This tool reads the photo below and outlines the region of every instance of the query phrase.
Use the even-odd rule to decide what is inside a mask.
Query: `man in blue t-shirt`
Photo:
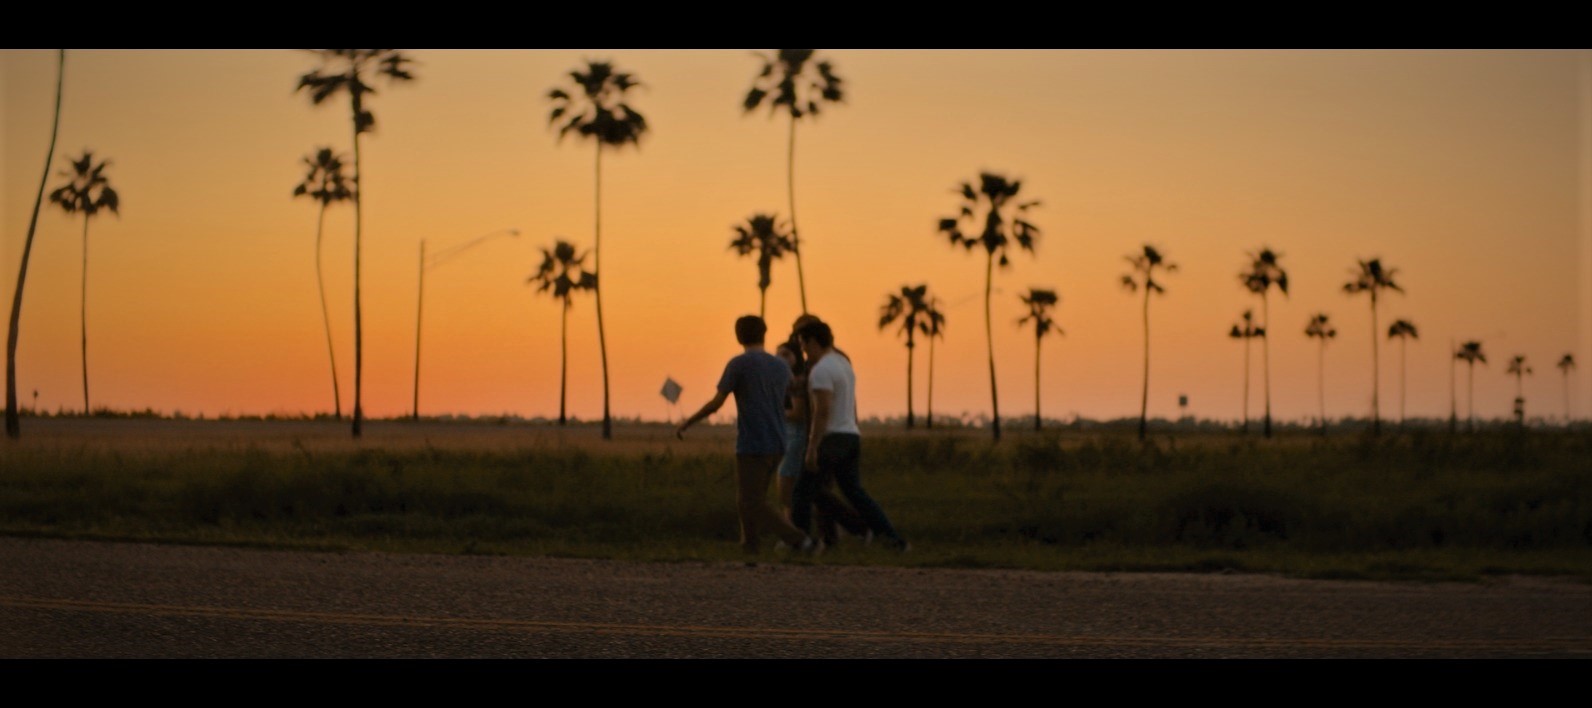
[[[718,384],[716,396],[678,427],[677,436],[681,437],[688,428],[720,409],[730,394],[734,393],[737,409],[737,440],[736,444],[737,498],[743,551],[754,554],[759,551],[758,532],[764,529],[772,531],[791,547],[809,555],[821,552],[822,544],[780,517],[766,502],[771,480],[785,453],[786,445],[783,404],[792,375],[791,369],[780,359],[768,353],[764,347],[767,327],[761,317],[747,315],[735,322],[736,338],[745,351],[729,361]]]

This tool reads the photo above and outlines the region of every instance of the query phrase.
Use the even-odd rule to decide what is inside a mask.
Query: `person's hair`
[[[792,372],[794,376],[799,377],[806,374],[807,364],[799,340],[793,337],[789,340],[778,345],[776,349],[776,353],[781,350],[788,351],[793,355]]]
[[[767,327],[761,316],[746,315],[737,319],[735,323],[735,330],[737,341],[743,345],[764,344]]]
[[[797,332],[797,336],[803,340],[811,339],[824,348],[832,348],[834,340],[831,328],[820,320],[803,325]]]

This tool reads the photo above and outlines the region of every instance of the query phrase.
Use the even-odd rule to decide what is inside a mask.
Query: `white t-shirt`
[[[809,375],[809,386],[813,391],[831,391],[828,421],[825,433],[841,433],[860,434],[855,413],[855,374],[849,362],[839,353],[832,351],[821,358],[812,368]]]

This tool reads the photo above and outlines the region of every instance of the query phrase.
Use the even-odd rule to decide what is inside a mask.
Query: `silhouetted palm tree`
[[[1514,402],[1514,413],[1518,424],[1523,427],[1524,419],[1523,376],[1534,373],[1532,368],[1526,365],[1526,357],[1522,355],[1516,355],[1511,359],[1506,372],[1517,377],[1517,395]]]
[[[9,323],[6,366],[6,403],[5,424],[7,436],[12,439],[20,438],[20,419],[16,397],[15,355],[19,339],[20,314],[22,305],[24,288],[39,213],[52,164],[60,120],[61,97],[64,84],[64,69],[65,49],[59,49],[58,56],[56,98],[50,143],[46,153],[46,161],[32,211],[16,283]],[[38,409],[35,400],[34,413]]]
[[[929,344],[929,360],[926,427],[932,429],[934,420],[933,411],[934,365],[934,345],[935,339],[942,338],[946,320],[944,314],[940,311],[938,298],[930,297],[928,306],[924,313]]]
[[[1389,267],[1384,268],[1379,259],[1375,258],[1368,261],[1358,260],[1358,271],[1351,271],[1354,279],[1344,285],[1344,291],[1350,295],[1361,292],[1369,292],[1372,312],[1373,380],[1372,410],[1373,416],[1373,433],[1380,434],[1379,400],[1379,363],[1378,342],[1380,330],[1377,320],[1377,307],[1378,295],[1380,291],[1389,289],[1402,294],[1404,290],[1393,280],[1398,269]]]
[[[970,183],[962,183],[958,192],[964,199],[959,216],[940,219],[938,230],[948,236],[952,246],[961,245],[969,251],[981,245],[986,252],[985,315],[992,402],[993,439],[1000,439],[1000,422],[996,384],[991,307],[992,282],[994,266],[997,262],[1003,268],[1008,266],[1007,246],[1013,239],[1021,249],[1033,252],[1035,239],[1039,236],[1039,229],[1022,218],[1028,209],[1040,205],[1039,201],[1015,202],[1021,186],[1020,180],[1009,181],[1003,176],[986,172],[980,174],[980,187],[976,191]],[[979,230],[963,233],[960,223],[964,218]],[[1009,220],[1004,211],[1010,205],[1017,214]],[[985,213],[981,220],[976,214],[981,210]]]
[[[1326,420],[1324,402],[1324,353],[1327,342],[1336,337],[1336,330],[1330,324],[1327,313],[1318,313],[1312,317],[1305,331],[1308,337],[1315,338],[1320,340],[1318,352],[1318,396],[1320,403],[1320,414],[1319,421],[1320,431],[1324,435],[1326,431]]]
[[[1240,281],[1250,292],[1261,295],[1263,305],[1264,327],[1269,327],[1269,303],[1268,292],[1271,287],[1276,286],[1286,298],[1288,291],[1288,280],[1286,271],[1279,264],[1280,255],[1267,248],[1263,248],[1260,252],[1250,254],[1251,262],[1250,270],[1240,273]],[[1267,438],[1271,437],[1271,419],[1269,377],[1269,338],[1263,344],[1263,360],[1265,403],[1264,434]]]
[[[313,156],[307,156],[302,159],[308,170],[303,182],[294,189],[293,197],[308,196],[319,204],[315,250],[316,271],[329,356],[334,394],[334,415],[337,420],[341,419],[340,395],[329,315],[326,301],[322,261],[322,245],[324,229],[324,218],[328,207],[336,203],[352,199],[353,193],[348,186],[342,158],[328,147],[318,149]]]
[[[578,69],[568,73],[574,86],[571,91],[555,88],[549,92],[549,98],[556,105],[550,113],[549,124],[565,120],[558,132],[558,141],[571,132],[595,142],[595,229],[592,271],[600,276],[601,216],[601,160],[604,147],[622,148],[627,145],[639,146],[640,138],[648,129],[645,119],[625,102],[627,90],[641,85],[630,73],[618,72],[610,62],[588,61],[584,71]],[[608,365],[601,293],[600,287],[594,287],[599,333],[600,354],[603,373],[603,439],[612,439]]]
[[[1467,341],[1461,345],[1460,349],[1456,352],[1455,357],[1460,360],[1466,361],[1469,367],[1468,392],[1468,430],[1474,433],[1474,364],[1478,361],[1485,365],[1487,361],[1480,342],[1476,341]]]
[[[1141,417],[1139,425],[1139,439],[1144,440],[1147,433],[1147,412],[1149,361],[1149,306],[1151,292],[1164,294],[1164,287],[1154,279],[1155,268],[1163,268],[1169,273],[1177,271],[1177,265],[1169,262],[1165,262],[1162,256],[1155,248],[1146,244],[1140,254],[1127,256],[1126,260],[1133,266],[1134,273],[1122,275],[1122,284],[1130,292],[1135,292],[1142,287],[1145,294],[1143,311],[1144,351],[1143,392],[1141,398]]]
[[[1571,371],[1576,367],[1572,354],[1567,353],[1557,362],[1556,366],[1563,372],[1564,378],[1565,402],[1565,419],[1567,424],[1571,421],[1569,376]]]
[[[1252,311],[1246,309],[1242,316],[1242,325],[1234,324],[1229,331],[1229,338],[1244,340],[1244,358],[1243,415],[1242,432],[1247,435],[1249,422],[1248,405],[1250,398],[1249,389],[1250,353],[1250,340],[1257,337],[1265,337],[1265,328],[1254,326],[1253,322]]]
[[[779,224],[775,215],[756,214],[748,218],[747,222],[733,227],[738,236],[729,244],[739,255],[746,256],[756,252],[758,256],[757,264],[759,276],[760,304],[759,316],[764,317],[766,309],[766,291],[771,282],[771,263],[794,249],[792,237]]]
[[[915,344],[915,335],[919,332],[929,335],[929,324],[927,314],[929,307],[926,297],[927,284],[914,287],[902,285],[898,293],[889,294],[880,312],[879,329],[884,330],[892,324],[899,322],[898,332],[905,335],[908,352],[907,375],[907,429],[914,428],[914,416],[912,399],[913,385],[912,369]]]
[[[1451,406],[1450,423],[1450,435],[1457,433],[1457,386],[1455,372],[1455,361],[1460,358],[1459,354],[1460,350],[1451,337],[1449,349]]]
[[[1400,426],[1404,426],[1406,415],[1406,406],[1407,352],[1407,340],[1412,339],[1418,339],[1418,333],[1416,327],[1407,320],[1398,319],[1390,327],[1387,334],[1390,339],[1397,338],[1401,340],[1400,393]]]
[[[375,116],[366,106],[367,95],[376,95],[376,88],[368,82],[384,76],[389,84],[411,81],[416,77],[405,67],[413,61],[395,49],[322,49],[313,51],[321,58],[322,66],[300,77],[295,91],[308,89],[312,105],[320,105],[328,99],[346,92],[349,97],[353,136],[353,164],[352,189],[355,208],[354,297],[355,373],[352,436],[361,437],[363,425],[362,392],[363,353],[362,306],[362,198],[360,134],[374,131]]]
[[[796,123],[804,117],[816,117],[825,103],[843,103],[842,79],[834,73],[832,64],[827,61],[813,61],[816,49],[780,49],[772,56],[757,55],[763,62],[763,66],[743,101],[743,108],[746,113],[754,111],[767,100],[771,117],[783,111],[789,116],[788,166],[787,175],[792,234],[798,271],[799,290],[803,315],[807,312],[804,274],[801,256],[801,239],[796,227],[796,213],[794,191],[794,163]]]
[[[79,213],[83,214],[83,251],[82,284],[80,308],[82,371],[85,415],[91,414],[87,360],[86,303],[88,256],[88,237],[90,220],[103,208],[118,216],[119,196],[111,186],[103,173],[109,162],[103,161],[96,165],[93,161],[91,151],[85,150],[81,158],[72,161],[72,171],[62,171],[60,175],[69,178],[69,182],[51,192],[49,200],[69,215]]]
[[[559,425],[566,425],[567,363],[567,324],[568,314],[573,305],[573,293],[582,290],[597,291],[597,275],[582,269],[587,254],[576,255],[575,247],[562,239],[556,241],[553,249],[542,249],[544,258],[537,272],[527,279],[527,283],[537,283],[537,292],[548,292],[555,298],[561,301],[561,374]]]
[[[1024,305],[1028,307],[1028,314],[1018,321],[1019,326],[1032,320],[1036,335],[1035,394],[1035,431],[1040,431],[1042,419],[1040,409],[1040,345],[1044,336],[1053,329],[1059,335],[1064,333],[1049,316],[1049,310],[1058,304],[1059,298],[1055,291],[1031,288],[1028,293],[1019,296]]]

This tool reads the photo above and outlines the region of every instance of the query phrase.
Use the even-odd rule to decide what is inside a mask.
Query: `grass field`
[[[1269,441],[1222,431],[1157,436],[1142,445],[1129,433],[1065,431],[1011,434],[997,446],[978,430],[901,431],[864,427],[863,480],[915,548],[904,556],[846,541],[817,559],[788,562],[1059,570],[1276,572],[1301,577],[1393,579],[1474,579],[1502,573],[1556,574],[1592,581],[1592,432],[1494,429],[1472,435],[1427,431],[1385,436],[1290,434]],[[545,555],[670,561],[739,559],[732,474],[733,427],[697,428],[682,442],[664,425],[617,425],[615,441],[601,441],[597,426],[556,427],[524,423],[373,421],[357,443],[338,422],[48,418],[25,420],[24,439],[0,445],[0,534],[297,548]],[[778,552],[766,549],[759,560],[780,561]]]

